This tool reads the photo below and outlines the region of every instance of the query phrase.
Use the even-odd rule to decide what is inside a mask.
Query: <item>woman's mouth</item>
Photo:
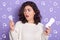
[[[27,14],[26,17],[29,17]]]

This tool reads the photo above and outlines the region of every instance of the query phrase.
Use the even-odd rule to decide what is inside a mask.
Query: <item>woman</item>
[[[26,1],[28,2],[23,3],[19,11],[19,20],[20,21],[16,22],[15,26],[14,23],[11,19],[10,24],[10,30],[9,37],[10,35],[10,40],[48,40],[48,36],[50,32],[50,28],[49,28],[45,30],[43,30],[44,26],[41,22],[41,18],[42,18],[40,14],[40,12],[37,7],[35,3],[30,1]]]

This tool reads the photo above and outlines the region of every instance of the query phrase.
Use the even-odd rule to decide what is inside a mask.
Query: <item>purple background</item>
[[[42,17],[42,22],[44,25],[48,22],[51,17],[53,17],[55,19],[55,23],[51,26],[51,32],[49,36],[49,40],[60,40],[60,29],[59,31],[60,27],[60,2],[59,4],[60,1],[58,0],[29,0],[34,2],[37,4],[37,5],[40,11],[43,18]],[[9,18],[8,20],[9,15],[13,15],[14,21],[15,23],[18,19],[18,15],[17,17],[19,8],[23,2],[28,1],[28,0],[0,0],[0,40],[9,40],[9,33],[8,35],[9,31]]]

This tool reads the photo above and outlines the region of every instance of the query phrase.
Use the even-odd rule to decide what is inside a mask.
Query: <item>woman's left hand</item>
[[[50,27],[48,28],[46,28],[46,30],[44,32],[45,35],[49,35],[51,30],[50,31]]]

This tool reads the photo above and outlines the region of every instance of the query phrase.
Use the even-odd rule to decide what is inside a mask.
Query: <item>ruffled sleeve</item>
[[[39,23],[41,30],[42,34],[41,32],[41,40],[48,40],[49,36],[44,34],[44,25],[41,23]]]
[[[15,27],[14,30],[15,31],[10,31],[9,34],[10,40],[19,40],[19,31],[22,23],[23,22],[20,21],[16,22],[15,26],[13,27]]]

